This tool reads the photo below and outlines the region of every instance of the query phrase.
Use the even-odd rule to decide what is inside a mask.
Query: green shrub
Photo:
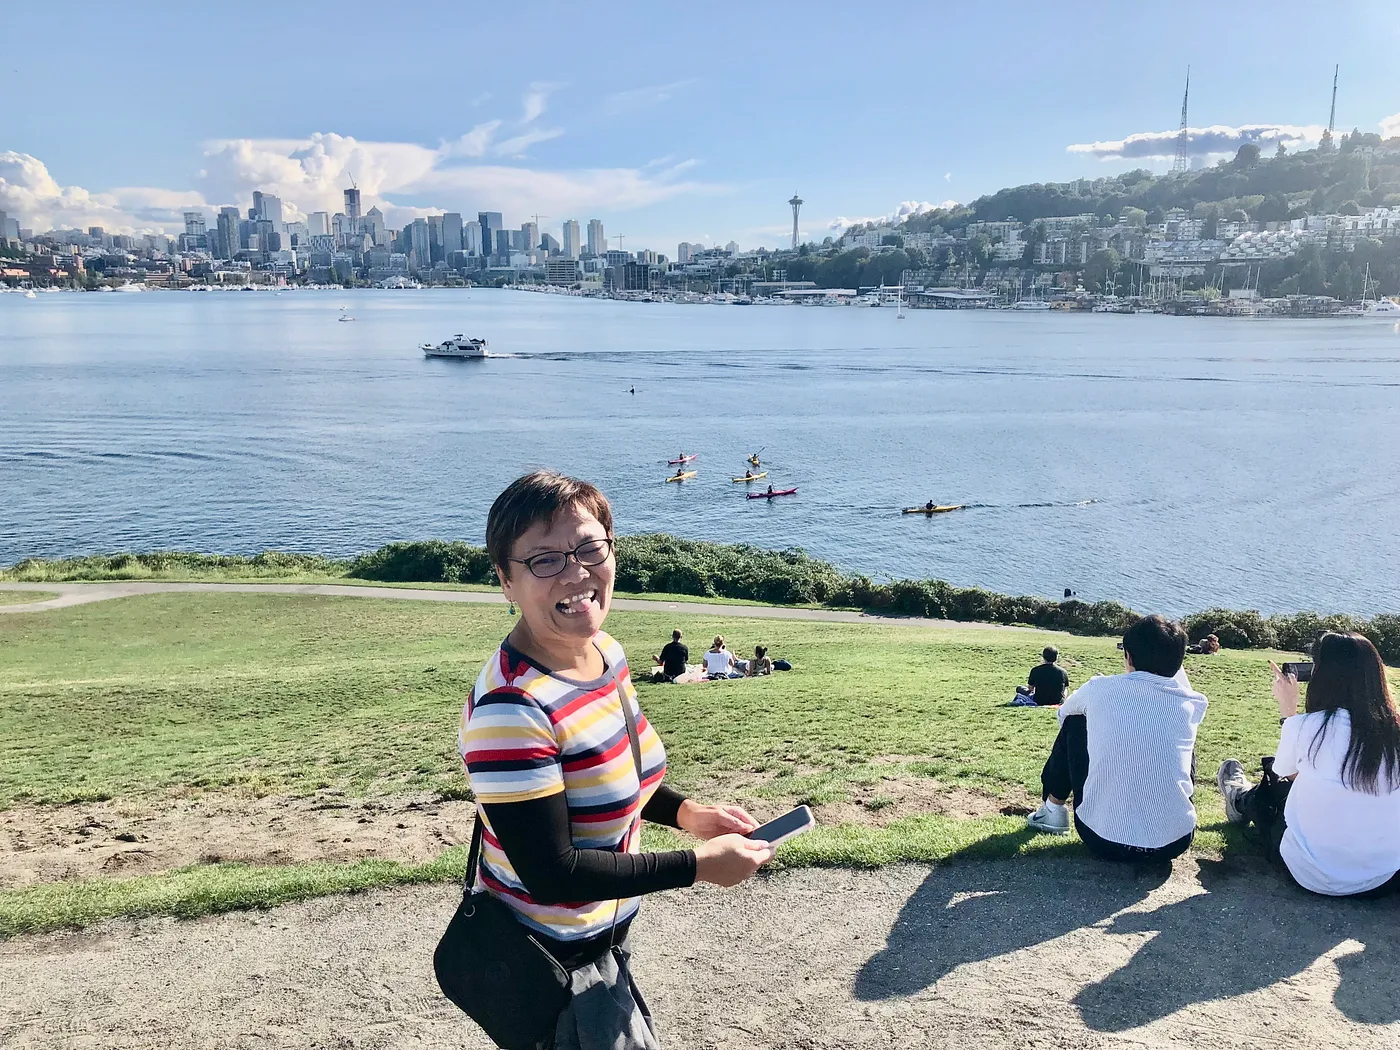
[[[391,582],[495,583],[495,573],[485,549],[457,541],[430,540],[392,543],[354,559],[347,574],[352,578]]]
[[[1325,616],[1312,612],[1303,612],[1290,615],[1277,615],[1270,617],[1268,624],[1274,632],[1277,646],[1288,651],[1307,652],[1322,634],[1329,631],[1345,633],[1366,631],[1366,622],[1349,616],[1337,614]]]
[[[1271,648],[1277,646],[1278,640],[1272,627],[1257,611],[1251,610],[1240,611],[1217,608],[1213,608],[1184,617],[1183,624],[1191,641],[1196,643],[1210,634],[1216,635],[1222,647],[1231,648]]]
[[[1394,665],[1400,665],[1400,615],[1382,614],[1372,618],[1362,631],[1376,646],[1385,662]]]

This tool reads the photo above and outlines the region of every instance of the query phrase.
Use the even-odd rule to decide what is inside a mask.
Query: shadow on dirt
[[[1147,1024],[1192,1004],[1243,995],[1299,974],[1323,955],[1350,941],[1362,946],[1336,959],[1342,977],[1334,998],[1335,1006],[1352,1021],[1384,1025],[1400,1018],[1400,897],[1377,901],[1330,900],[1305,893],[1268,869],[1258,857],[1199,862],[1201,893],[1145,912],[1119,913],[1140,903],[1171,876],[1167,865],[1134,868],[1083,858],[1017,860],[1009,863],[973,863],[971,856],[937,867],[903,906],[884,947],[858,972],[854,992],[859,1001],[876,1001],[912,995],[931,986],[958,966],[993,958],[1051,940],[1093,924],[1112,934],[1155,933],[1123,967],[1082,989],[1073,1000],[1088,1028],[1117,1032]],[[1009,848],[1031,836],[1028,830],[1002,836],[998,848]]]

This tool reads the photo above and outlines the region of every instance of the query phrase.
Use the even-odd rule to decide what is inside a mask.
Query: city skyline
[[[1337,128],[1400,134],[1400,99],[1389,59],[1400,39],[1400,12],[1365,2],[1309,31],[1307,54],[1295,45],[1297,4],[1179,7],[1194,35],[1170,48],[1154,47],[1154,21],[1134,13],[1114,12],[1111,28],[1056,20],[1026,4],[1009,39],[1005,18],[962,12],[935,17],[905,5],[885,5],[890,31],[853,32],[840,7],[744,11],[745,38],[729,33],[739,8],[705,20],[665,12],[616,28],[619,52],[660,55],[651,61],[589,63],[570,48],[454,81],[452,61],[430,68],[413,91],[374,79],[413,34],[388,26],[365,67],[368,89],[347,75],[335,47],[315,46],[321,30],[374,24],[370,7],[309,5],[284,13],[277,29],[295,48],[248,49],[237,92],[218,82],[98,119],[92,105],[63,105],[65,95],[91,99],[114,62],[79,62],[51,85],[51,105],[13,112],[0,143],[0,208],[31,226],[182,231],[184,211],[203,210],[212,229],[222,207],[246,208],[256,190],[278,200],[287,222],[342,210],[349,179],[395,230],[431,214],[500,212],[514,228],[540,214],[539,229],[560,238],[565,220],[598,218],[630,244],[671,252],[680,242],[779,247],[792,237],[788,197],[796,186],[804,200],[801,237],[816,241],[854,222],[975,198],[1010,184],[1171,167],[1178,136],[1174,125],[1186,64],[1193,65],[1190,148],[1195,163],[1212,163],[1247,141],[1310,146],[1326,124],[1333,64],[1342,62]],[[169,24],[96,9],[81,27],[63,27],[70,40],[94,54],[209,39],[221,25],[215,15],[191,10]],[[500,11],[463,18],[454,8],[426,4],[420,21],[462,38],[515,39],[534,24]],[[59,30],[55,15],[27,9],[10,14],[19,80],[41,80],[50,58],[31,43]],[[550,34],[585,42],[600,23],[557,7]],[[785,57],[779,30],[796,41],[799,58]],[[299,73],[289,81],[279,75],[291,55]],[[182,77],[174,68],[160,75],[171,91]],[[328,76],[334,91],[306,90]]]

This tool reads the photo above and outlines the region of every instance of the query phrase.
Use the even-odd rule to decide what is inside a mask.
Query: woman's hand
[[[696,848],[696,879],[724,887],[734,886],[752,876],[760,867],[773,859],[777,849],[768,843],[752,840],[738,834],[725,834],[709,840]]]
[[[1277,702],[1280,714],[1284,718],[1292,717],[1297,714],[1299,701],[1299,685],[1296,678],[1291,674],[1285,674],[1278,665],[1270,660],[1270,666],[1273,672],[1272,693]]]
[[[724,835],[733,834],[745,835],[759,826],[758,822],[742,808],[737,806],[706,806],[687,799],[680,806],[677,816],[677,822],[681,829],[698,838],[708,840]]]

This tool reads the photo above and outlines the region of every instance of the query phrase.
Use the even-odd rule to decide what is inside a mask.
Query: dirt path
[[[496,604],[505,604],[505,598],[497,592],[436,590],[372,586],[314,584],[193,583],[158,581],[91,583],[4,583],[6,589],[58,592],[59,597],[44,601],[0,606],[0,614],[38,612],[142,594],[161,593],[201,593],[216,592],[307,595]],[[730,618],[784,619],[847,623],[906,625],[1047,633],[1040,629],[993,624],[910,617],[881,616],[852,611],[765,606],[726,605],[716,603],[615,598],[613,609],[641,612],[672,612],[713,616],[720,611]]]
[[[1181,860],[1170,878],[1103,867],[1092,861],[1030,859],[1014,862],[895,867],[874,872],[802,871],[777,874],[732,892],[700,887],[651,899],[634,939],[637,972],[671,1048],[980,1047],[1128,1047],[1393,1049],[1400,1038],[1400,900],[1360,903],[1312,898],[1270,877]],[[430,952],[456,901],[452,886],[388,890],[190,922],[156,920],[112,922],[86,932],[16,938],[0,946],[0,1045],[9,1048],[149,1047],[382,1048],[488,1046],[438,995],[429,968]]]

